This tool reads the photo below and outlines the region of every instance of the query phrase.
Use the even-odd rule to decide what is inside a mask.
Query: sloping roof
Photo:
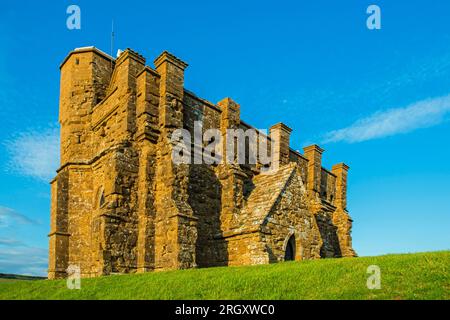
[[[250,194],[245,206],[242,210],[240,215],[242,223],[241,227],[235,232],[242,232],[256,229],[262,224],[276,202],[288,184],[290,179],[295,172],[297,164],[292,162],[278,169],[279,170],[273,174],[262,174],[254,178],[254,188]]]

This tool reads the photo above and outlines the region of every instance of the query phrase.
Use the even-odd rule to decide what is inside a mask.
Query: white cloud
[[[47,250],[44,248],[39,248],[24,241],[30,240],[27,234],[35,233],[41,225],[40,223],[10,208],[0,206],[0,273],[8,273],[28,275],[45,275],[47,266]]]
[[[0,238],[0,246],[12,247],[21,246],[23,245],[23,242],[19,241],[19,240],[4,238]]]
[[[5,207],[1,207],[0,205],[0,227],[8,227],[16,225],[35,225],[39,224],[37,221],[33,220],[22,214],[12,209]]]
[[[59,164],[59,130],[55,127],[41,131],[35,130],[21,133],[14,138],[6,142],[6,147],[10,157],[7,169],[12,172],[25,176],[31,177],[43,181],[48,182],[55,176],[55,172]]]
[[[24,246],[4,247],[0,247],[0,273],[7,273],[38,276],[45,276],[46,274],[48,263],[48,253],[46,249],[42,248]]]
[[[359,120],[348,127],[326,133],[324,138],[323,143],[337,142],[342,141],[350,143],[354,143],[410,132],[417,129],[429,127],[441,123],[445,118],[446,114],[450,112],[450,95],[446,96],[423,100],[412,104],[406,107],[391,109],[373,114],[368,117]]]

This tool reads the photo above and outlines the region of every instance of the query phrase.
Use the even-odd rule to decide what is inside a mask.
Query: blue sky
[[[58,163],[58,125],[59,65],[69,51],[76,47],[93,45],[109,53],[111,20],[115,20],[115,50],[130,47],[146,56],[149,65],[162,50],[168,50],[191,64],[186,73],[186,88],[213,102],[229,96],[241,104],[241,118],[259,128],[267,128],[280,120],[294,129],[291,140],[292,148],[299,149],[310,143],[319,143],[325,150],[323,161],[326,167],[344,161],[350,165],[348,197],[350,214],[354,219],[353,239],[356,252],[363,255],[450,249],[450,147],[450,26],[447,21],[450,4],[447,0],[385,1],[377,0],[315,1],[171,1],[133,1],[126,5],[121,1],[75,1],[27,1],[2,3],[0,10],[0,195],[0,272],[45,275],[46,269],[49,223],[49,182]],[[382,30],[368,30],[366,9],[371,3],[381,7]],[[68,30],[66,9],[71,3],[81,7],[81,30]]]

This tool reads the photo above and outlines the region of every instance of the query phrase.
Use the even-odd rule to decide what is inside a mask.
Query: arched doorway
[[[295,260],[295,237],[293,234],[289,239],[286,245],[285,252],[285,256],[284,260],[287,261],[291,261]]]

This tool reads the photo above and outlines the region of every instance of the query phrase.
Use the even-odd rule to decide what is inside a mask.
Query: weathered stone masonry
[[[207,164],[175,165],[172,160],[171,132],[180,127],[194,132],[194,121],[202,121],[203,129],[220,128],[225,142],[227,128],[252,128],[240,119],[240,105],[228,98],[214,104],[196,96],[184,88],[184,71],[188,64],[164,51],[154,62],[155,68],[147,67],[143,57],[128,48],[116,60],[92,46],[73,50],[61,65],[61,83],[59,121],[61,125],[61,165],[51,185],[51,222],[49,254],[49,278],[64,278],[69,265],[79,265],[83,278],[109,274],[228,265],[242,265],[268,263],[293,259],[297,260],[327,257],[354,256],[350,235],[352,222],[346,209],[346,188],[348,165],[336,164],[330,172],[321,166],[323,149],[315,145],[305,148],[303,155],[289,148],[291,129],[280,123],[271,128],[272,159],[279,165],[279,170],[269,175],[260,174],[262,165]]]

